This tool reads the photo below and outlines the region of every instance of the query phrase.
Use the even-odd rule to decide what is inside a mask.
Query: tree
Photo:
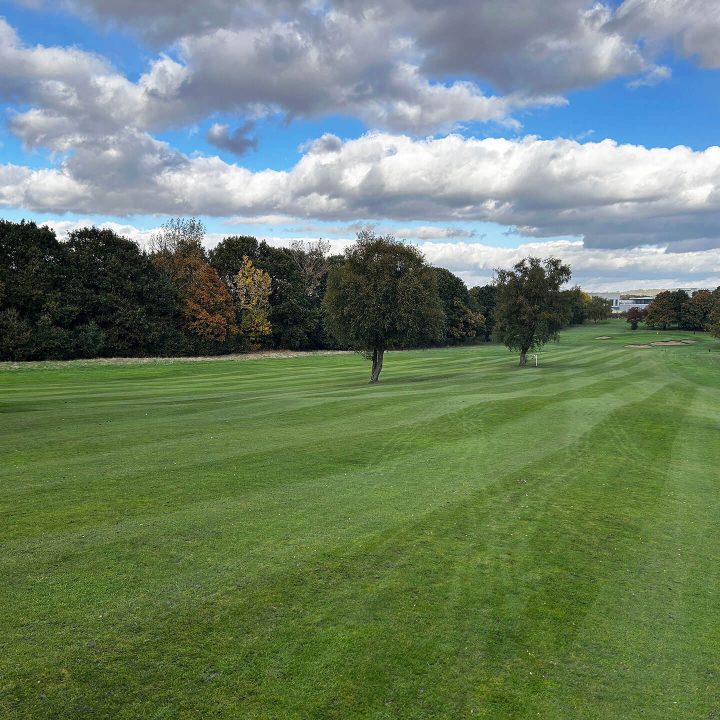
[[[323,305],[326,321],[332,333],[345,345],[362,352],[372,359],[371,383],[377,383],[383,366],[384,352],[389,349],[419,346],[439,340],[442,335],[443,311],[437,292],[436,277],[417,248],[398,242],[390,235],[381,237],[368,230],[358,233],[357,242],[346,250],[344,262],[330,270]]]
[[[240,331],[254,343],[261,337],[270,334],[272,329],[268,319],[269,306],[269,300],[271,289],[271,276],[266,272],[254,267],[250,259],[245,255],[243,266],[235,276],[234,283],[237,292],[242,315],[241,316]]]
[[[569,321],[571,325],[579,325],[583,324],[587,316],[588,307],[592,301],[593,297],[583,290],[577,285],[572,288],[563,291],[569,309],[570,317]]]
[[[180,318],[181,328],[190,338],[203,344],[214,346],[224,343],[238,333],[233,302],[229,290],[216,271],[206,260],[202,240],[204,236],[204,226],[196,219],[171,219],[151,241],[154,263],[169,279],[181,299]]]
[[[52,230],[46,226],[40,228],[33,222],[16,222],[0,220],[0,282],[3,286],[2,303],[4,307],[16,309],[22,318],[32,323],[36,322],[45,309],[46,303],[56,292],[59,280],[61,246]]]
[[[251,236],[231,236],[225,238],[214,248],[209,251],[208,255],[210,264],[214,267],[220,276],[231,287],[235,277],[243,266],[245,256],[257,264],[258,250],[259,244],[256,238]]]
[[[601,320],[608,319],[612,314],[612,304],[609,300],[596,296],[592,296],[586,307],[586,317],[596,323]]]
[[[472,307],[474,303],[464,282],[450,271],[443,268],[433,268],[437,283],[438,293],[445,316],[442,341],[453,343],[477,336],[484,328],[485,319],[483,315]]]
[[[311,272],[303,278],[302,271],[305,261],[301,256],[309,248],[297,245],[293,248],[277,248],[248,236],[225,237],[209,254],[210,261],[232,289],[233,279],[243,266],[243,257],[247,256],[256,268],[266,271],[272,277],[270,300],[269,321],[272,328],[271,335],[263,336],[264,342],[272,347],[297,349],[323,346],[328,344],[323,325],[320,304],[324,293],[325,273],[320,271],[319,285],[313,285]],[[323,246],[313,245],[311,247],[316,256],[323,253]]]
[[[296,240],[291,243],[292,256],[303,284],[306,295],[311,298],[317,296],[322,284],[323,279],[327,272],[326,257],[330,249],[330,243],[322,240],[307,243],[301,240]]]
[[[124,356],[145,355],[169,351],[177,343],[175,321],[179,308],[179,299],[171,284],[136,243],[108,229],[88,227],[71,232],[62,247],[63,283],[57,313],[73,336],[77,332],[83,355],[87,356],[97,339],[102,338],[102,344],[97,347],[98,351],[110,356]]]
[[[645,314],[644,309],[633,307],[627,311],[626,323],[630,323],[631,330],[637,330],[638,323],[644,320]]]
[[[495,324],[494,312],[497,302],[497,287],[493,284],[482,286],[475,286],[469,290],[470,299],[472,304],[472,309],[480,313],[484,316],[485,320],[482,332],[483,332],[484,340],[488,342],[491,340]]]
[[[707,319],[702,304],[693,302],[693,299],[686,295],[686,297],[681,304],[678,319],[678,328],[689,330],[702,330]]]
[[[32,327],[20,314],[16,308],[8,308],[0,311],[0,359],[9,360],[23,360],[28,358],[31,352]]]
[[[541,347],[550,340],[556,340],[558,331],[568,323],[569,309],[560,287],[571,278],[571,269],[556,258],[541,259],[534,257],[529,257],[516,264],[512,270],[497,270],[496,282],[498,291],[498,300],[495,312],[496,321],[495,336],[510,349],[520,352],[519,366],[527,365],[527,353]]]
[[[47,357],[68,357],[68,347],[63,347],[56,353],[49,354],[51,349],[43,344],[45,336],[37,331],[38,322],[46,325],[49,319],[54,329],[57,324],[54,309],[57,305],[61,279],[61,262],[62,248],[53,231],[47,227],[39,227],[33,222],[16,222],[0,220],[0,314],[0,359],[41,359]]]
[[[707,327],[709,332],[714,336],[720,338],[720,288],[713,293],[717,296],[717,298],[708,318],[708,323]]]
[[[647,307],[645,318],[645,323],[650,327],[659,328],[664,330],[673,325],[677,324],[679,320],[680,306],[677,302],[673,292],[669,291],[663,291],[657,295]]]
[[[193,252],[199,250],[204,258],[203,242],[205,235],[205,227],[201,220],[194,218],[171,218],[161,226],[161,230],[150,237],[150,249],[153,255],[157,256],[164,255],[173,255],[184,252]]]
[[[697,313],[700,319],[700,328],[706,328],[709,323],[709,319],[716,301],[715,294],[709,290],[703,289],[695,292],[690,301]]]

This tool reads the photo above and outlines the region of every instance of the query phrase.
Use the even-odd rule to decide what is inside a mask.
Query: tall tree
[[[492,284],[482,286],[475,286],[469,290],[473,310],[482,314],[485,319],[483,330],[484,339],[489,342],[492,338],[495,322],[494,314],[497,303],[497,287]]]
[[[202,243],[205,227],[197,219],[171,219],[151,240],[154,264],[168,277],[181,299],[180,326],[190,339],[213,348],[226,342],[238,332],[234,306],[229,290],[216,271],[207,261]]]
[[[326,241],[307,242],[300,240],[295,240],[291,244],[292,257],[302,280],[305,293],[310,298],[317,297],[322,286],[322,282],[328,270],[326,259],[330,249],[330,243]]]
[[[251,260],[245,255],[243,266],[235,276],[234,283],[237,292],[241,315],[240,331],[253,343],[257,343],[258,339],[271,333],[272,329],[268,318],[271,283],[270,275],[264,271],[254,267]]]
[[[674,293],[670,291],[663,291],[658,294],[647,307],[646,311],[645,320],[646,325],[650,327],[659,328],[664,330],[671,326],[678,324],[682,302],[682,297],[678,303]]]
[[[249,258],[253,263],[257,263],[259,243],[255,237],[249,236],[231,236],[225,238],[208,253],[209,261],[224,281],[231,287],[237,273],[242,269],[245,257]]]
[[[272,277],[269,318],[273,333],[264,337],[264,343],[272,347],[298,349],[323,346],[326,340],[323,326],[320,306],[325,282],[324,272],[320,271],[319,286],[315,286],[310,280],[313,276],[312,272],[304,278],[301,269],[306,261],[300,256],[307,251],[307,246],[297,245],[293,248],[277,248],[248,236],[227,237],[209,252],[210,261],[227,283],[232,287],[233,279],[243,266],[243,259],[246,255],[256,268],[266,271]],[[306,270],[318,265],[310,263]]]
[[[495,335],[507,347],[520,353],[519,366],[527,365],[527,353],[541,347],[549,341],[557,339],[558,331],[569,322],[569,309],[560,287],[571,278],[571,269],[556,258],[541,259],[534,257],[529,257],[516,264],[512,270],[497,270],[498,301],[495,313],[496,318]]]
[[[592,296],[585,310],[587,318],[596,323],[601,320],[608,319],[612,314],[612,304],[609,300],[596,296]]]
[[[442,335],[443,310],[437,293],[436,276],[416,247],[397,242],[392,236],[377,236],[371,231],[363,231],[358,234],[356,243],[346,250],[344,262],[330,270],[323,304],[326,320],[333,334],[347,346],[364,353],[372,360],[371,383],[378,383],[386,350],[423,345],[438,340]]]
[[[709,290],[703,289],[695,292],[691,298],[690,301],[699,319],[699,329],[706,328],[709,323],[710,316],[716,301],[715,294]]]
[[[579,325],[583,324],[587,316],[588,307],[592,301],[593,297],[583,290],[577,285],[572,288],[564,291],[563,292],[567,302],[570,314],[570,319],[569,321],[571,325]]]
[[[0,285],[2,289],[0,300],[0,359],[25,359],[62,358],[71,356],[71,344],[67,333],[62,328],[58,310],[60,290],[62,283],[62,247],[51,228],[38,226],[33,222],[16,222],[0,220]]]
[[[481,313],[473,308],[474,304],[465,283],[458,277],[448,270],[443,268],[433,268],[437,282],[438,294],[443,307],[445,318],[443,325],[443,333],[442,342],[455,343],[475,337],[484,330],[485,317]]]
[[[720,338],[720,287],[714,291],[713,295],[715,296],[715,302],[711,310],[708,318],[707,329],[714,336]]]
[[[63,269],[62,307],[70,330],[80,333],[85,354],[91,352],[89,343],[93,336],[101,338],[102,345],[95,352],[111,356],[131,356],[172,352],[177,343],[175,321],[178,310],[178,298],[171,284],[136,243],[108,229],[87,227],[71,232],[62,247]],[[93,322],[97,328],[94,335],[81,328]]]

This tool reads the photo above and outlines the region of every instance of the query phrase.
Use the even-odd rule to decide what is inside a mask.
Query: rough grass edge
[[[292,351],[286,350],[270,350],[255,352],[217,355],[209,356],[127,357],[32,361],[0,361],[0,371],[8,371],[34,368],[41,369],[111,365],[166,364],[190,362],[232,361],[273,358],[281,359],[330,355],[352,355],[354,351],[336,350]]]

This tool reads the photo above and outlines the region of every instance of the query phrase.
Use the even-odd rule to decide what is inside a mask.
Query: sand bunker
[[[600,340],[604,340],[611,339],[613,338],[610,336],[599,336],[594,339]]]
[[[638,348],[645,349],[654,347],[677,346],[683,346],[691,344],[697,341],[689,340],[658,340],[660,341],[655,341],[648,344],[625,344],[624,347],[629,348]]]

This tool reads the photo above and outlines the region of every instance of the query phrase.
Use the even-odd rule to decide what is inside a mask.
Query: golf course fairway
[[[620,320],[567,329],[524,370],[504,347],[492,344],[387,354],[379,385],[368,386],[369,362],[351,353],[189,361],[83,361],[0,365],[0,717],[6,720],[236,718],[257,720],[487,718],[712,720],[720,717],[720,342],[702,333],[632,331]],[[628,347],[674,338],[694,341],[683,345]]]

